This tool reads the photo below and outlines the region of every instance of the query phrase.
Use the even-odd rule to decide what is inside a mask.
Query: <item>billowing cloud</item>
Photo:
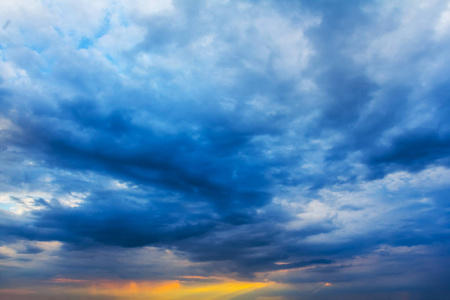
[[[95,1],[21,1],[0,3],[0,270],[0,295],[55,297],[45,287],[62,286],[64,293],[91,293],[90,298],[129,297],[162,295],[150,291],[168,288],[177,297],[200,297],[197,290],[203,282],[209,298],[211,289],[235,289],[236,293],[223,293],[220,299],[330,299],[352,295],[360,299],[417,295],[417,299],[448,297],[448,266],[450,166],[449,79],[449,4],[445,1],[354,1],[342,3],[327,1]],[[105,294],[110,285],[117,294]]]

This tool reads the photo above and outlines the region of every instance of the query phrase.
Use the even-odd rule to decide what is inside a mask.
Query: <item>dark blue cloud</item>
[[[404,169],[419,170],[430,164],[436,163],[440,165],[448,165],[448,157],[450,142],[448,134],[442,134],[438,131],[434,130],[429,130],[419,129],[411,132],[407,132],[394,139],[389,145],[376,149],[370,155],[368,159],[369,164],[376,166],[387,167],[391,166]]]

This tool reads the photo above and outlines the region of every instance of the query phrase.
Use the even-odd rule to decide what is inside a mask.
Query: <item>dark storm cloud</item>
[[[419,170],[430,164],[437,163],[441,165],[448,165],[448,155],[450,148],[450,134],[441,134],[436,131],[419,129],[411,132],[407,132],[397,137],[388,145],[375,150],[370,154],[367,162],[375,167],[388,168],[391,166],[395,168],[415,170]]]
[[[133,124],[130,112],[125,111],[101,112],[92,101],[82,100],[70,104],[64,103],[62,108],[56,110],[54,114],[32,119],[25,117],[18,120],[24,135],[11,137],[29,149],[42,149],[46,159],[51,165],[80,169],[108,172],[138,183],[154,184],[170,191],[183,193],[194,200],[205,198],[225,207],[245,201],[247,205],[263,203],[267,200],[263,187],[267,184],[263,172],[263,161],[252,160],[245,154],[238,155],[238,151],[246,149],[248,137],[225,126],[218,128],[205,127],[194,133],[182,130],[172,134],[159,133],[154,129]],[[56,121],[65,120],[66,126],[57,126]]]

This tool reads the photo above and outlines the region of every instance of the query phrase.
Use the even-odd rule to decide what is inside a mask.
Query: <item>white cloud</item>
[[[329,224],[335,227],[333,231],[308,237],[306,241],[312,243],[338,243],[384,230],[388,232],[397,228],[400,219],[412,217],[414,215],[419,216],[431,209],[435,208],[433,202],[429,197],[428,192],[449,188],[450,180],[450,169],[443,167],[431,167],[417,173],[402,171],[390,174],[384,178],[368,182],[362,182],[356,185],[350,184],[338,185],[321,189],[318,198],[310,199],[298,196],[303,192],[299,191],[296,197],[274,198],[273,203],[280,205],[290,213],[295,214],[296,218],[287,224],[286,229],[291,230],[305,229],[315,225],[322,225]],[[416,209],[412,212],[409,207],[415,204],[425,205],[424,210]],[[291,195],[295,195],[295,188],[291,192]]]
[[[436,36],[438,39],[442,39],[447,37],[449,35],[450,31],[450,3],[447,7],[447,9],[442,12],[438,21],[435,28],[436,32]]]

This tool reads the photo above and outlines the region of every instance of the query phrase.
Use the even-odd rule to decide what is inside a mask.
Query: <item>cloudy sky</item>
[[[151,0],[3,0],[0,5],[0,299],[260,299],[400,299],[429,300],[450,298],[450,67],[450,2],[446,0],[301,1]]]

